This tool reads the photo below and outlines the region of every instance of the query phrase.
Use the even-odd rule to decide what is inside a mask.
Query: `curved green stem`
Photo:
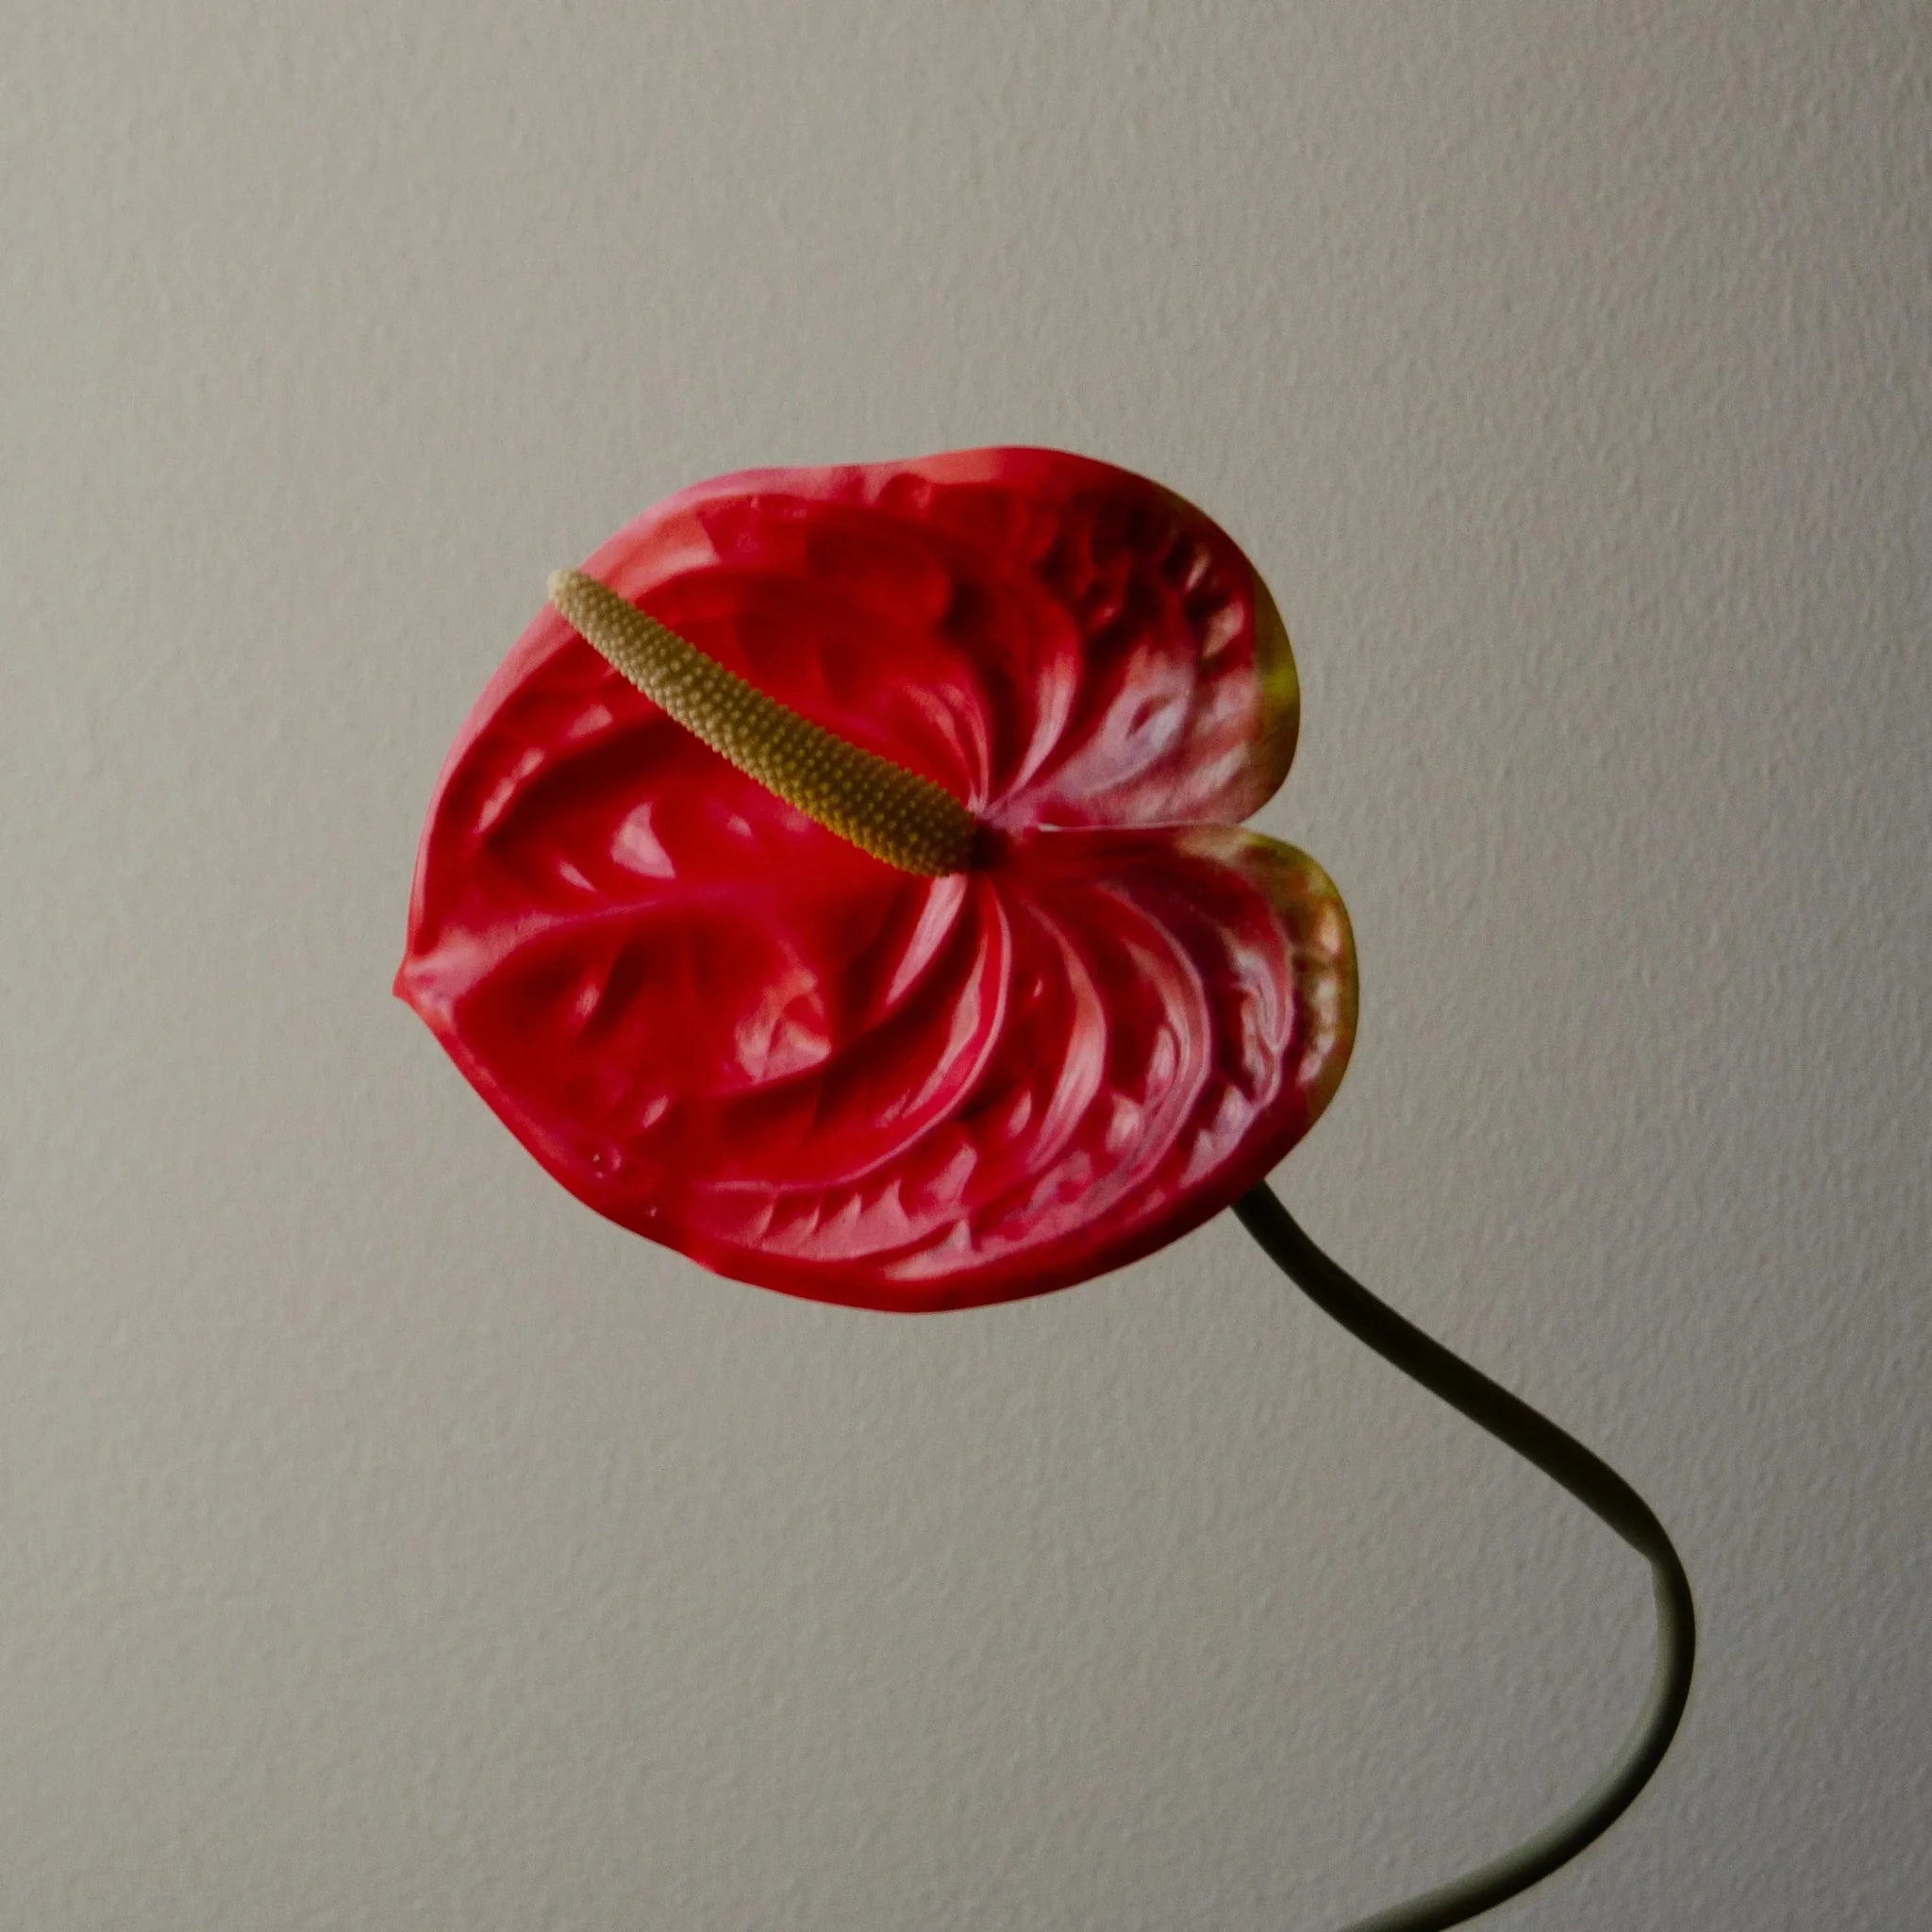
[[[1647,1705],[1618,1759],[1590,1790],[1533,1837],[1488,1865],[1346,1927],[1344,1932],[1430,1932],[1458,1924],[1522,1891],[1575,1857],[1620,1816],[1657,1770],[1676,1730],[1688,1700],[1695,1650],[1695,1612],[1687,1574],[1659,1520],[1631,1486],[1580,1442],[1379,1302],[1315,1245],[1265,1185],[1237,1202],[1234,1212],[1262,1249],[1315,1303],[1351,1334],[1559,1483],[1649,1561],[1654,1571],[1658,1641],[1657,1663]]]

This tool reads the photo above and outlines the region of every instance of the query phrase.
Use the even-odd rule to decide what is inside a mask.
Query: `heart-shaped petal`
[[[677,726],[550,611],[537,619],[481,697],[445,766],[420,853],[408,953],[396,984],[505,1122],[555,1176],[597,1209],[730,1275],[817,1298],[904,1309],[955,1307],[1044,1291],[1126,1262],[1183,1232],[1255,1184],[1309,1125],[1339,1083],[1354,1033],[1355,976],[1346,914],[1324,874],[1293,849],[1224,825],[1153,822],[1265,797],[1292,746],[1292,674],[1257,577],[1221,532],[1155,486],[1083,459],[1024,450],[841,471],[757,473],[681,492],[591,558],[586,569],[757,686],[840,735],[948,785],[994,827],[974,868],[933,880],[895,870],[808,820]]]

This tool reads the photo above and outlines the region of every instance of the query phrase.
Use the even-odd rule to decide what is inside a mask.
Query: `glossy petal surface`
[[[684,733],[551,613],[537,619],[479,701],[446,765],[421,850],[402,991],[506,1123],[555,1176],[597,1209],[730,1275],[813,1297],[905,1309],[959,1307],[1047,1291],[1124,1263],[1185,1231],[1257,1180],[1304,1132],[1339,1083],[1353,1034],[1355,981],[1346,914],[1319,867],[1277,842],[1191,818],[1251,808],[1278,781],[1293,735],[1292,673],[1255,574],[1218,529],[1155,486],[1078,458],[982,451],[912,464],[737,476],[679,493],[604,547],[584,567],[765,690],[834,730],[946,783],[1000,830],[983,867],[934,881],[894,871],[802,817]]]
[[[686,489],[645,514],[598,550],[583,568],[765,691],[849,740],[936,779],[993,823],[1013,826],[1241,820],[1277,788],[1292,756],[1299,703],[1291,650],[1271,598],[1239,547],[1203,513],[1147,480],[1083,458],[1035,450],[987,450],[895,464],[746,473]]]

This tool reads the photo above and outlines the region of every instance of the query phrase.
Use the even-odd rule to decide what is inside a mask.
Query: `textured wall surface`
[[[1221,518],[1274,583],[1305,677],[1303,753],[1261,825],[1319,854],[1350,897],[1363,961],[1363,1035],[1339,1103],[1275,1184],[1346,1264],[1620,1462],[1676,1531],[1702,1596],[1706,1661],[1676,1756],[1615,1834],[1498,1924],[1906,1927],[1932,1887],[1928,1238],[1932,33],[1921,5],[1134,4],[239,5],[25,0],[0,64],[0,1924],[53,1932],[366,1927],[1254,1932],[1361,1913],[1501,1847],[1588,1778],[1619,1740],[1649,1669],[1642,1567],[1578,1509],[1330,1328],[1224,1220],[1141,1265],[1043,1302],[923,1322],[850,1315],[718,1282],[579,1209],[519,1151],[390,992],[421,811],[458,719],[540,600],[545,575],[675,485],[723,470],[1024,440],[1079,448],[1157,475]]]

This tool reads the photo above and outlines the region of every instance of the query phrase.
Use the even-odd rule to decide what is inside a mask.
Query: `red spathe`
[[[1179,1236],[1256,1184],[1306,1131],[1339,1084],[1355,1030],[1355,972],[1346,912],[1321,868],[1293,848],[1232,827],[1277,787],[1294,747],[1297,696],[1286,636],[1253,567],[1209,519],[1147,479],[1068,454],[1005,448],[880,465],[744,473],[681,491],[610,540],[582,568],[767,692],[838,734],[946,785],[991,828],[982,864],[940,880],[901,873],[824,830],[690,737],[548,608],[531,624],[468,718],[439,781],[419,855],[406,956],[395,984],[501,1118],[554,1176],[598,1211],[734,1277],[819,1299],[908,1311],[967,1307],[1049,1291],[1119,1266]]]

